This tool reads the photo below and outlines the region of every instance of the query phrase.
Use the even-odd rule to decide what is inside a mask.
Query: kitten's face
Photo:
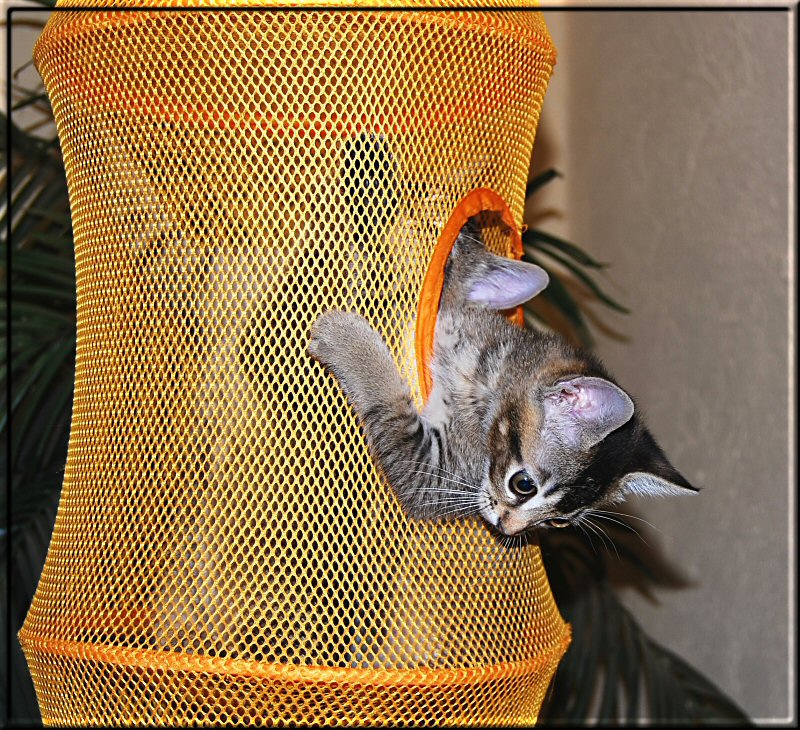
[[[576,522],[588,510],[623,500],[629,492],[653,497],[697,492],[670,464],[634,411],[632,399],[612,381],[600,362],[590,354],[577,351],[560,338],[531,335],[531,340],[517,344],[519,357],[506,360],[509,371],[500,374],[496,411],[488,431],[488,450],[481,487],[481,516],[499,531],[510,536],[535,527],[565,527]],[[525,302],[548,285],[548,275],[536,265],[487,253],[478,227],[468,224],[462,231],[448,261],[441,306],[457,313],[466,307],[502,311]],[[525,367],[535,372],[526,378]],[[524,357],[525,352],[535,353],[535,357]]]
[[[561,377],[547,386],[528,381],[504,396],[488,432],[489,455],[481,488],[486,504],[481,513],[483,518],[503,534],[514,535],[531,528],[564,527],[574,524],[589,510],[624,500],[628,492],[654,496],[695,491],[668,463],[650,435],[634,415],[633,402],[619,387],[604,378],[586,375]]]
[[[599,504],[594,490],[583,489],[576,481],[590,460],[592,450],[582,450],[578,445],[565,443],[549,421],[544,403],[550,393],[540,391],[531,393],[517,394],[506,399],[489,430],[489,455],[482,485],[487,504],[482,513],[484,519],[505,535],[513,535],[533,527],[566,527],[588,506],[583,499],[564,499],[565,495],[583,496],[593,504]]]

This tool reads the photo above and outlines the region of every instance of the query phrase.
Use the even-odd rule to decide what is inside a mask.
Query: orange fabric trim
[[[432,387],[432,381],[429,364],[433,354],[434,333],[441,296],[446,262],[454,244],[460,232],[468,219],[484,211],[494,211],[500,213],[502,222],[507,226],[511,239],[511,251],[514,257],[520,259],[524,251],[521,236],[508,205],[499,194],[488,188],[477,188],[468,193],[455,207],[438,240],[429,264],[420,294],[418,305],[416,333],[416,354],[421,393],[426,402]],[[512,321],[521,326],[524,322],[523,310],[520,306],[512,317]]]
[[[88,661],[96,661],[150,670],[186,671],[203,673],[245,676],[284,682],[333,683],[359,684],[373,686],[461,686],[527,675],[538,671],[563,655],[571,640],[571,626],[565,623],[565,629],[559,642],[529,661],[505,663],[491,666],[445,669],[430,669],[423,667],[408,669],[384,669],[313,666],[270,663],[185,653],[166,652],[35,637],[23,630],[19,632],[20,642],[28,649],[53,655]]]

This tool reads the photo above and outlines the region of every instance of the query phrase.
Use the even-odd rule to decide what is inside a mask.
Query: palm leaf
[[[10,570],[0,572],[0,595],[8,596],[8,600],[0,600],[0,619],[15,635],[26,613],[40,576],[49,544],[55,515],[58,492],[51,485],[37,492],[40,498],[35,507],[31,507],[25,521],[12,523],[11,554],[6,556],[6,541],[0,542],[0,550]],[[18,642],[14,640],[9,642],[3,642],[7,655],[5,659],[10,681],[2,683],[11,689],[10,695],[1,698],[3,715],[16,722],[27,726],[35,719],[40,722],[38,705],[27,665]]]
[[[10,339],[9,366],[1,370],[0,386],[4,407],[0,433],[5,440],[11,435],[11,453],[2,455],[3,474],[10,474],[9,488],[1,490],[0,519],[10,527],[0,535],[0,552],[10,568],[0,584],[4,596],[8,596],[6,621],[12,635],[19,631],[30,604],[45,559],[63,475],[69,429],[75,349],[75,285],[69,207],[64,169],[56,141],[38,139],[13,125],[2,124],[3,134],[10,129],[12,146],[6,173],[11,205],[3,211],[1,225],[12,234],[2,242],[2,259],[11,263],[2,280],[3,328]],[[16,641],[11,641],[6,659],[13,694],[1,698],[0,714],[28,723],[39,714],[27,666]]]
[[[544,253],[572,272],[595,296],[608,306],[622,313],[630,313],[630,310],[615,301],[601,290],[598,285],[570,259],[555,252],[544,249]]]
[[[525,198],[528,198],[541,188],[556,178],[563,175],[555,169],[551,168],[541,173],[527,183],[525,193]]]
[[[541,259],[542,255],[549,257],[573,274],[600,302],[617,311],[624,313],[630,313],[628,309],[605,293],[595,281],[582,268],[601,269],[608,265],[598,261],[579,247],[572,243],[539,229],[528,229],[521,235],[525,252],[523,259],[533,262],[545,269],[550,277],[550,283],[540,296],[551,303],[571,325],[581,343],[586,347],[591,347],[595,344],[578,305],[560,278],[561,274]],[[526,187],[526,203],[537,190],[561,175],[556,170],[550,169],[535,177]],[[557,328],[556,323],[547,321],[545,317],[537,316],[552,328]]]
[[[548,286],[539,296],[553,304],[565,317],[571,324],[582,343],[589,348],[593,343],[593,339],[587,327],[583,316],[577,303],[556,274],[543,261],[534,254],[528,252],[522,256],[522,260],[537,264],[546,270],[550,278]]]
[[[31,105],[43,102],[47,103],[48,99],[47,95],[43,93],[27,97],[11,107],[12,111],[17,111]]]
[[[609,264],[599,262],[577,246],[558,237],[535,228],[531,228],[526,230],[522,235],[522,240],[525,245],[545,250],[550,249],[554,249],[560,251],[576,260],[580,264],[587,267],[600,269],[606,268]]]
[[[556,603],[565,619],[572,625],[573,641],[555,675],[550,693],[540,715],[539,722],[541,726],[585,723],[592,717],[600,724],[634,724],[646,718],[649,722],[693,725],[720,724],[752,725],[745,713],[715,686],[683,660],[649,638],[615,595],[608,582],[604,559],[583,537],[566,530],[556,537],[541,535],[542,556]],[[583,560],[576,559],[577,552],[583,552]]]

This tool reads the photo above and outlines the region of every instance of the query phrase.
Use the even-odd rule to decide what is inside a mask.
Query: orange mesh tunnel
[[[68,460],[53,538],[38,589],[20,635],[46,724],[532,724],[570,636],[550,593],[537,545],[505,551],[478,520],[423,522],[407,519],[369,457],[363,437],[335,381],[306,352],[309,326],[329,307],[359,311],[384,335],[420,405],[422,401],[415,342],[418,302],[438,238],[458,201],[475,188],[494,189],[520,225],[530,152],[555,54],[541,13],[499,10],[500,0],[479,11],[357,11],[314,0],[315,9],[211,11],[178,10],[54,12],[36,47],[35,58],[53,105],[67,172],[74,231],[78,310],[77,361]],[[498,228],[486,236],[494,251],[511,254],[511,238]]]

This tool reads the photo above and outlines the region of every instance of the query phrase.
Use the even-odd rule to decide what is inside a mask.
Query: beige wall
[[[758,12],[552,12],[545,13],[560,56],[546,99],[534,156],[534,169],[554,165],[564,173],[536,208],[552,208],[561,215],[536,218],[540,227],[561,233],[613,266],[601,280],[607,290],[632,308],[632,315],[617,315],[601,306],[591,307],[608,331],[598,334],[598,353],[639,402],[657,439],[683,475],[705,489],[698,497],[635,504],[633,513],[649,519],[663,534],[647,529],[645,537],[688,585],[656,592],[657,606],[628,589],[622,595],[652,636],[694,664],[756,719],[773,722],[794,715],[789,628],[794,623],[789,558],[793,511],[789,403],[795,403],[790,380],[790,302],[794,301],[793,263],[790,259],[789,162],[789,13]]]

